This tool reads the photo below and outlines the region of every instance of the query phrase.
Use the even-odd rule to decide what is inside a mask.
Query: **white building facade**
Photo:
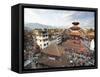
[[[47,47],[48,47],[49,42],[48,31],[46,30],[37,30],[36,33],[36,41],[40,48],[43,49]]]
[[[94,39],[93,39],[90,44],[90,50],[93,50],[94,51],[95,44],[94,43]]]

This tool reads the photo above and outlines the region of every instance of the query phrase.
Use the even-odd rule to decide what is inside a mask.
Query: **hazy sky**
[[[67,27],[72,26],[72,22],[75,21],[79,21],[80,22],[80,26],[83,27],[88,27],[86,26],[93,27],[94,27],[94,12],[75,11],[60,10],[59,10],[41,9],[26,8],[24,10],[24,19],[25,23],[41,23],[42,24],[55,26],[60,27]]]

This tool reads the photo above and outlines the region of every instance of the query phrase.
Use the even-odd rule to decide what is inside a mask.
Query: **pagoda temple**
[[[80,23],[78,22],[73,22],[73,24],[72,22],[73,26],[69,28],[69,34],[73,39],[77,39],[81,38],[85,36],[84,32],[80,26]]]

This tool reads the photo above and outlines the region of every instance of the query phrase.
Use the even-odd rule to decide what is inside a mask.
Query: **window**
[[[46,44],[43,45],[46,46]]]
[[[47,38],[47,35],[46,36]]]
[[[45,42],[45,39],[42,40]]]
[[[40,44],[41,49],[42,48],[42,44]]]
[[[45,35],[42,36],[45,37]]]

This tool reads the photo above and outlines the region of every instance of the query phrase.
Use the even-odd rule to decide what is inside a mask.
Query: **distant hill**
[[[25,28],[29,30],[34,29],[42,29],[47,28],[48,29],[57,28],[52,26],[51,26],[38,23],[28,23],[24,25],[26,26],[25,27],[24,30]]]

